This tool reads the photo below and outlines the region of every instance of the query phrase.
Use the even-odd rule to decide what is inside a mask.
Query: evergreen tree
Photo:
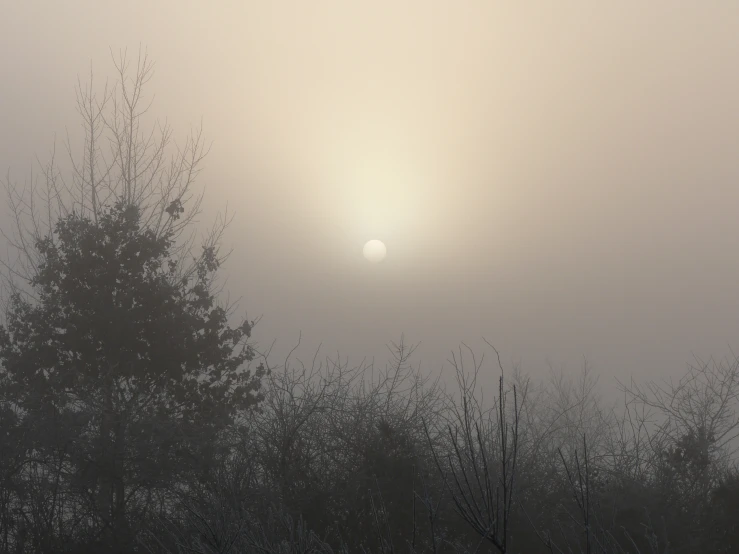
[[[87,126],[83,161],[74,173],[79,193],[63,203],[52,165],[47,172],[47,203],[45,232],[36,212],[31,214],[32,228],[19,224],[17,245],[26,263],[11,268],[6,277],[23,280],[20,286],[12,286],[5,321],[0,328],[0,363],[2,370],[0,397],[25,442],[24,473],[18,499],[24,513],[33,514],[33,551],[57,550],[71,541],[93,543],[109,551],[129,551],[138,523],[150,517],[155,505],[160,513],[207,461],[222,430],[259,402],[263,367],[249,369],[255,353],[248,343],[253,322],[230,326],[230,307],[218,305],[213,283],[224,257],[219,254],[218,241],[226,221],[207,238],[200,254],[188,262],[193,243],[177,240],[198,211],[199,201],[187,205],[187,194],[202,156],[198,137],[179,150],[169,166],[164,163],[168,129],[156,144],[139,131],[141,87],[148,80],[150,64],[141,59],[133,81],[127,80],[124,56],[118,66],[121,78],[111,114],[103,115],[108,96],[98,103],[91,91],[80,92],[78,106]],[[97,145],[104,130],[111,132],[115,156],[106,162]],[[19,222],[23,204],[9,187],[10,204]]]

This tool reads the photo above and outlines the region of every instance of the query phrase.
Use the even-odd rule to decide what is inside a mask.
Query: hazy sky
[[[206,137],[214,142],[199,182],[207,187],[205,223],[227,204],[237,213],[224,244],[235,249],[225,271],[228,289],[250,316],[265,315],[255,335],[262,346],[277,338],[280,352],[303,334],[305,359],[321,341],[326,352],[385,357],[384,345],[404,332],[410,342],[423,341],[417,360],[436,371],[461,339],[482,352],[482,335],[500,348],[506,364],[518,359],[529,372],[540,373],[547,359],[576,370],[585,355],[603,377],[680,375],[693,355],[722,357],[739,343],[739,3],[731,1],[521,2],[414,0],[167,1],[107,2],[2,0],[0,46],[0,168],[19,183],[29,178],[35,155],[46,161],[55,137],[77,128],[74,89],[78,75],[85,81],[92,63],[100,82],[114,73],[109,49],[146,47],[157,68],[147,92],[156,96],[152,110],[182,135],[202,118]],[[375,266],[362,259],[362,245],[371,238],[385,241],[389,255]]]

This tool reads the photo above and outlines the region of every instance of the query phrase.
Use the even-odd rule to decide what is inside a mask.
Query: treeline
[[[119,80],[115,88],[97,95],[92,87],[78,90],[78,107],[86,134],[81,153],[65,180],[54,159],[44,168],[45,186],[26,191],[5,183],[16,234],[8,236],[18,255],[4,263],[5,316],[0,331],[0,553],[312,553],[347,552],[397,553],[548,552],[618,553],[739,552],[739,476],[730,450],[738,430],[739,363],[696,363],[677,384],[625,384],[623,405],[608,408],[598,398],[592,373],[585,367],[577,379],[554,373],[548,381],[535,382],[516,369],[505,372],[493,347],[483,360],[463,345],[450,359],[457,385],[448,390],[411,363],[413,350],[402,341],[391,348],[392,361],[383,368],[314,357],[308,365],[291,358],[275,367],[250,343],[254,320],[234,323],[234,306],[219,303],[218,271],[227,255],[218,248],[229,219],[219,220],[198,250],[187,231],[195,221],[202,196],[191,195],[204,153],[199,133],[178,148],[170,149],[170,128],[144,129],[142,91],[152,68],[144,55],[131,68],[124,54],[116,60]],[[500,377],[498,390],[482,391],[477,379],[483,374]]]

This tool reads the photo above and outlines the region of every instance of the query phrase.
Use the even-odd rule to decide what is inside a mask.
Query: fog
[[[723,358],[736,348],[739,335],[739,223],[735,212],[739,201],[739,76],[739,3],[569,3],[565,6],[443,0],[271,2],[5,2],[2,9],[5,30],[0,35],[0,168],[14,183],[32,182],[56,141],[60,158],[67,131],[74,146],[82,144],[73,88],[92,74],[99,87],[114,76],[111,54],[126,48],[134,58],[142,47],[157,66],[147,89],[152,117],[166,119],[181,136],[201,122],[212,147],[198,184],[207,187],[202,222],[205,227],[226,207],[235,215],[223,245],[234,250],[223,272],[228,292],[252,318],[263,314],[254,336],[263,349],[276,340],[275,356],[284,355],[302,334],[301,352],[308,359],[320,343],[325,353],[386,359],[385,345],[404,334],[409,343],[421,342],[416,361],[436,372],[462,339],[482,353],[485,337],[500,350],[506,367],[516,363],[535,376],[551,365],[577,370],[585,357],[603,380],[681,375],[694,356]],[[362,247],[370,238],[384,241],[388,257],[374,266],[362,258]]]

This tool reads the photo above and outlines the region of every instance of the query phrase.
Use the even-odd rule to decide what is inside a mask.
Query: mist
[[[306,354],[318,347],[357,358],[386,355],[385,345],[401,335],[421,344],[418,355],[425,366],[438,370],[461,339],[481,348],[483,336],[500,348],[507,362],[519,361],[532,372],[546,371],[547,362],[576,369],[586,357],[602,376],[664,376],[682,372],[694,355],[723,357],[736,345],[737,317],[736,201],[737,93],[737,7],[730,3],[674,7],[667,2],[569,7],[503,7],[476,0],[457,8],[446,2],[373,3],[362,7],[332,0],[309,5],[279,2],[222,3],[216,8],[197,3],[15,3],[4,7],[5,20],[14,22],[2,36],[0,61],[4,82],[0,114],[0,165],[15,182],[31,181],[37,156],[44,161],[68,131],[73,139],[82,139],[74,110],[74,86],[93,72],[98,86],[111,77],[110,52],[146,50],[157,66],[146,93],[153,99],[151,118],[167,119],[182,135],[202,120],[205,138],[213,143],[199,182],[207,188],[203,226],[227,207],[236,215],[224,241],[234,249],[227,267],[229,293],[252,315],[263,315],[256,334],[260,343],[286,353],[301,333]],[[371,268],[360,256],[364,242],[381,238],[389,248],[386,260]]]
[[[241,549],[264,545],[306,516],[315,545],[343,525],[364,542],[382,533],[416,541],[416,500],[427,509],[432,527],[424,551],[443,552],[436,537],[481,538],[506,553],[508,528],[488,530],[484,519],[515,522],[517,536],[536,537],[510,502],[520,451],[520,503],[554,529],[553,506],[575,491],[571,510],[584,513],[582,552],[594,552],[583,487],[629,513],[650,506],[687,549],[704,545],[714,531],[705,521],[732,513],[716,491],[736,491],[736,409],[739,363],[739,3],[681,4],[668,1],[506,6],[480,1],[14,2],[3,6],[0,38],[0,203],[4,314],[0,328],[0,465],[8,483],[24,483],[10,500],[0,500],[0,529],[13,529],[0,543],[34,552],[75,541],[94,544],[98,527],[110,546],[122,536],[144,546],[143,535],[130,532],[136,517],[148,517],[152,496],[183,489],[186,503],[161,508],[159,518],[247,491],[259,531],[234,531]],[[137,178],[121,163],[124,200],[101,209],[97,188],[74,188],[88,159],[89,124],[84,101],[111,97],[112,119],[100,119],[100,129],[127,130],[118,62],[154,70],[144,79],[134,118],[143,139],[172,130],[163,160],[195,158],[191,175],[152,182],[166,192],[158,201],[135,199]],[[43,290],[38,306],[14,294],[19,266],[12,230],[40,234],[19,191],[41,192],[53,159],[59,187],[80,195],[88,220],[71,217],[67,237],[34,244],[43,263],[22,284]],[[123,366],[144,358],[153,383],[182,403],[182,414],[147,413],[148,406]],[[493,506],[491,489],[448,485],[454,471],[481,471],[480,452],[499,464],[503,507]],[[191,267],[170,258],[169,232],[188,223],[207,243]],[[122,286],[96,280],[99,260],[114,260],[93,238],[104,235],[138,280]],[[102,358],[119,372],[116,388],[82,363],[96,332],[115,353]],[[433,495],[449,492],[466,527],[434,529]],[[106,159],[147,159],[118,135],[100,148],[102,168]],[[244,506],[228,512],[206,553],[227,552],[219,541],[245,519]],[[70,349],[52,323],[72,321],[76,308],[85,327]],[[95,292],[114,290],[110,314],[88,309]],[[75,527],[69,506],[90,505],[90,528]],[[486,513],[465,512],[462,501],[481,493]],[[132,362],[131,346],[140,332],[154,337]],[[191,538],[204,533],[197,517],[179,530]],[[118,297],[133,294],[130,311],[118,315]],[[55,517],[71,526],[67,536],[48,525]],[[210,290],[233,312],[213,307]],[[380,526],[378,514],[387,507],[394,517]],[[60,289],[78,300],[65,308]],[[259,476],[239,486],[234,475]],[[643,522],[624,516],[631,532]],[[408,518],[406,499],[413,498],[413,519]],[[348,544],[338,531],[331,545]]]

